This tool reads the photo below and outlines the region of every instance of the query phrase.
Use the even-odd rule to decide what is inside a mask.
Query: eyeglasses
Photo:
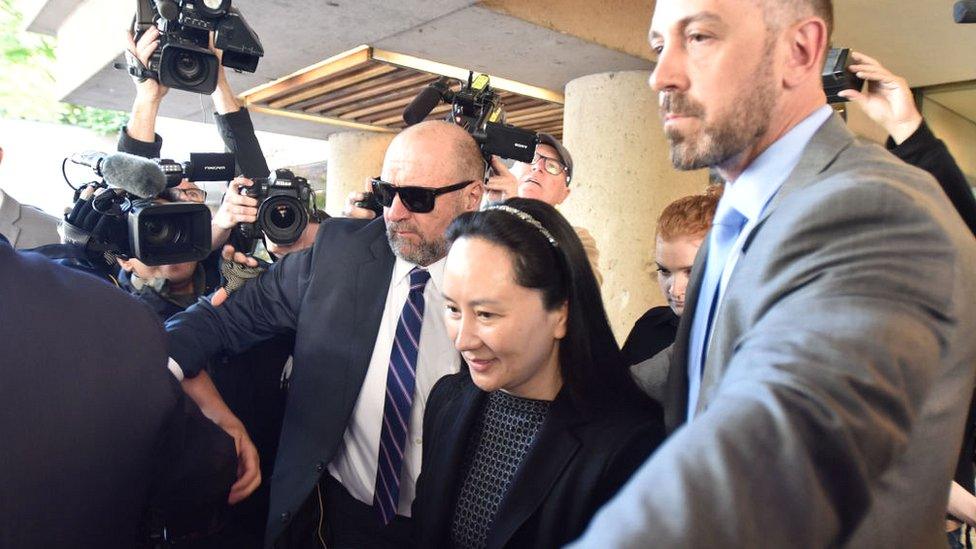
[[[475,181],[470,180],[439,188],[434,188],[411,186],[397,186],[374,177],[370,182],[373,194],[381,205],[385,207],[391,207],[395,197],[399,194],[401,201],[407,210],[416,213],[428,213],[434,209],[437,196],[463,189]]]
[[[544,160],[543,166],[545,171],[550,174],[556,176],[567,170],[567,167],[557,159],[544,156],[536,152],[530,165],[535,166],[540,160]]]
[[[207,193],[204,189],[194,188],[187,189],[176,187],[166,189],[163,197],[175,202],[187,202],[204,203],[207,197]]]

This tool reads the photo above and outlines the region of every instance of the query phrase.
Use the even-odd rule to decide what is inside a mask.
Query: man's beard
[[[702,105],[681,92],[665,92],[660,110],[662,117],[668,114],[677,114],[697,117],[701,125],[696,134],[686,135],[675,129],[666,129],[665,133],[670,143],[670,156],[673,166],[680,170],[691,170],[724,165],[744,152],[767,132],[776,100],[776,91],[770,63],[768,61],[771,50],[767,47],[767,52],[749,80],[750,84],[737,100],[730,103],[732,111],[714,123],[706,124],[707,113]]]
[[[388,241],[395,255],[411,263],[421,266],[428,266],[446,256],[449,247],[444,234],[439,234],[431,239],[425,238],[420,232],[418,227],[409,220],[401,221],[391,221],[387,220],[386,225]],[[401,229],[412,232],[420,237],[420,243],[414,243],[407,239],[397,236],[396,231]],[[459,202],[451,219],[462,213],[462,209]]]

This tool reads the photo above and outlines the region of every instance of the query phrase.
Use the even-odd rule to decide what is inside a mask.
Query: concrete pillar
[[[334,216],[340,216],[349,192],[365,190],[366,183],[369,179],[380,175],[385,152],[395,134],[364,131],[349,131],[332,134],[329,139],[329,146],[326,187],[326,212]]]
[[[707,171],[679,172],[672,167],[657,109],[657,97],[648,86],[649,71],[624,71],[590,75],[578,78],[568,83],[565,90],[564,143],[573,156],[574,166],[571,194],[560,210],[573,225],[587,228],[595,238],[600,254],[600,267],[603,275],[602,294],[611,325],[619,342],[623,342],[636,320],[650,307],[667,304],[657,283],[653,268],[656,220],[663,208],[678,197],[703,192],[707,184]]]

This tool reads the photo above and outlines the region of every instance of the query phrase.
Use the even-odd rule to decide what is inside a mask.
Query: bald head
[[[390,181],[386,177],[388,170],[400,171],[405,163],[413,163],[421,162],[427,165],[425,171],[432,171],[449,174],[455,181],[470,180],[481,180],[484,175],[485,165],[479,147],[469,133],[459,126],[445,121],[426,121],[409,127],[396,136],[388,148],[383,167],[384,179]],[[419,183],[414,184],[426,186],[442,186]]]
[[[443,190],[433,198],[433,208],[429,211],[413,211],[406,206],[398,194],[384,210],[384,218],[391,247],[396,255],[412,263],[423,266],[429,265],[445,256],[447,251],[447,243],[444,237],[445,230],[452,220],[462,212],[476,210],[480,204],[483,188],[484,165],[480,151],[473,138],[459,126],[444,121],[428,121],[410,127],[397,136],[391,143],[385,156],[381,179],[397,187],[419,187]]]

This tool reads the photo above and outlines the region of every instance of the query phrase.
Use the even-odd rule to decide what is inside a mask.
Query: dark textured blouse
[[[468,443],[462,474],[463,481],[459,493],[451,528],[452,546],[464,548],[485,548],[492,523],[517,471],[547,416],[551,402],[521,398],[501,391],[489,394],[479,420]]]

